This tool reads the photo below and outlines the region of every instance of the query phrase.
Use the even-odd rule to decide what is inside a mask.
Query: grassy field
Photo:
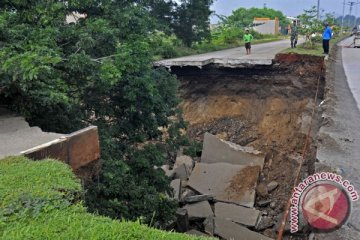
[[[74,175],[69,167],[61,162],[49,159],[35,162],[22,157],[9,157],[4,159],[0,160],[0,239],[62,239],[66,240],[77,239],[118,239],[131,240],[135,239],[178,240],[207,239],[209,238],[194,237],[183,234],[162,231],[145,226],[138,222],[119,221],[104,217],[88,213],[83,205],[82,200],[83,191],[81,187],[80,182]]]

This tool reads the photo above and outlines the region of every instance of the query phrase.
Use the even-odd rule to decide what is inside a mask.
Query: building
[[[273,20],[272,20],[269,18],[254,18],[253,23],[253,29],[257,32],[263,34],[279,34],[279,20],[277,17]]]

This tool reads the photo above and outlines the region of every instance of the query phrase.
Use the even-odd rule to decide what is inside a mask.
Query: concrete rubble
[[[197,163],[187,185],[202,194],[208,194],[214,196],[214,199],[218,201],[230,202],[249,207],[253,207],[255,199],[255,191],[258,175],[259,177],[260,168],[251,169],[254,174],[250,179],[246,175],[251,167],[242,165],[237,165],[226,163],[214,163],[210,164],[204,163]],[[247,181],[241,181],[242,178],[247,178]]]
[[[260,211],[252,208],[247,208],[242,206],[238,206],[238,205],[219,202],[218,202],[216,203],[215,204],[215,213],[216,217],[217,217],[229,220],[246,226],[253,227],[257,224],[260,215]]]
[[[272,238],[269,238],[256,232],[252,231],[245,227],[228,220],[223,219],[215,217],[215,234],[225,239],[232,240],[245,240],[243,239],[250,240],[269,240]]]
[[[265,158],[260,152],[253,149],[249,147],[243,147],[239,145],[219,139],[215,136],[209,133],[205,133],[204,137],[203,148],[201,158],[201,163],[220,163],[218,162],[226,163],[243,165],[250,166],[259,166],[263,167]]]
[[[249,147],[243,147],[230,142],[224,141],[211,134],[205,133],[204,140],[203,150],[200,162],[194,161],[191,157],[178,155],[171,171],[168,167],[163,168],[165,172],[175,173],[173,174],[167,174],[176,179],[171,183],[175,189],[176,198],[179,203],[179,208],[177,214],[177,229],[188,234],[200,236],[213,236],[228,240],[233,239],[271,239],[251,230],[265,231],[275,224],[272,217],[263,215],[263,212],[254,208],[260,173],[264,164],[265,158],[261,152]],[[261,185],[266,196],[278,186],[278,182],[271,182],[268,184],[263,183]],[[255,205],[261,207],[270,205],[273,202],[269,199],[260,201]]]
[[[189,220],[200,219],[204,219],[210,216],[213,216],[214,214],[208,201],[203,201],[201,202],[190,204],[185,205],[183,208],[187,210],[189,216]]]
[[[173,189],[174,191],[174,199],[178,201],[180,200],[181,183],[181,180],[179,179],[174,179],[176,180],[171,181],[170,185]]]

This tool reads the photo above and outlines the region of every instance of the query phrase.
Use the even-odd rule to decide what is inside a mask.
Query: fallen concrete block
[[[190,175],[185,165],[186,164],[182,164],[175,169],[174,170],[174,178],[176,179],[187,180]]]
[[[206,163],[214,163],[223,162],[233,164],[245,165],[254,166],[259,166],[262,168],[264,164],[265,156],[260,153],[262,152],[257,151],[250,147],[243,147],[239,145],[226,141],[219,139],[215,136],[209,133],[205,133],[204,137],[202,154],[201,158],[201,162]]]
[[[251,227],[255,226],[258,220],[260,215],[260,211],[257,210],[252,208],[249,208],[237,205],[219,202],[218,201],[215,205],[215,216],[223,219],[230,220],[234,222],[239,223],[243,225]]]
[[[260,170],[260,167],[256,166],[251,166],[235,165],[227,163],[214,163],[210,164],[204,163],[197,163],[192,173],[188,182],[188,186],[202,194],[212,195],[215,200],[225,202],[234,203],[253,208],[255,199],[255,190]]]
[[[174,196],[173,198],[178,201],[180,200],[181,185],[181,181],[180,179],[176,179],[172,181],[171,181],[170,185],[174,190]]]
[[[202,195],[199,195],[189,196],[184,199],[185,202],[190,203],[205,201],[213,200],[213,196],[211,195],[206,194]]]
[[[214,235],[215,225],[214,220],[214,216],[209,216],[209,217],[205,219],[203,223],[204,227],[204,231],[208,234],[212,236]]]
[[[180,232],[185,232],[189,230],[189,222],[188,213],[186,209],[179,208],[176,212],[176,221],[177,231]]]
[[[177,157],[175,162],[174,164],[174,168],[176,168],[182,165],[183,164],[185,165],[189,174],[191,174],[191,172],[194,166],[194,162],[192,158],[188,156],[184,155],[183,156],[179,156]]]
[[[262,216],[258,222],[255,227],[256,230],[261,231],[268,228],[272,227],[275,223],[273,219],[270,217]]]
[[[269,238],[256,232],[254,232],[250,230],[245,227],[231,221],[215,217],[215,234],[227,240],[258,240],[269,240],[272,238]]]
[[[185,205],[183,208],[187,210],[189,217],[190,220],[203,219],[204,219],[210,216],[213,216],[214,214],[208,201],[203,201],[201,202],[190,204]]]

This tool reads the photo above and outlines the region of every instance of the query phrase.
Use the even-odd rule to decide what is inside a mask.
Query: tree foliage
[[[176,10],[174,14],[173,28],[175,33],[186,45],[190,47],[192,43],[202,41],[210,38],[210,22],[209,18],[212,12],[210,9],[210,7],[214,0],[181,0],[181,2],[178,6],[176,3]]]
[[[223,20],[224,24],[240,28],[243,28],[252,26],[252,25],[254,18],[266,18],[275,19],[275,17],[279,17],[280,25],[283,26],[287,26],[289,22],[288,21],[283,13],[280,11],[269,8],[252,8],[248,9],[244,8],[240,8],[236,10],[231,13],[233,14]]]
[[[180,118],[179,122],[173,122],[173,116],[178,116],[176,92],[178,81],[164,69],[153,69],[152,65],[153,53],[151,47],[151,36],[157,28],[162,28],[166,18],[154,17],[159,9],[169,7],[162,1],[72,1],[19,0],[15,1],[1,1],[0,8],[0,100],[25,116],[31,124],[37,125],[48,131],[69,132],[86,125],[93,124],[98,126],[101,138],[103,171],[98,183],[89,189],[88,202],[92,210],[118,218],[124,217],[130,219],[142,217],[147,224],[153,219],[160,223],[168,221],[172,216],[174,203],[164,196],[170,192],[169,179],[159,170],[155,170],[154,166],[162,165],[167,155],[174,147],[178,133],[170,134],[171,146],[163,141],[164,132],[159,129],[171,129],[184,126]],[[75,12],[86,14],[86,18],[82,18],[75,24],[67,24],[65,18]],[[149,144],[154,141],[163,143],[160,145]]]

